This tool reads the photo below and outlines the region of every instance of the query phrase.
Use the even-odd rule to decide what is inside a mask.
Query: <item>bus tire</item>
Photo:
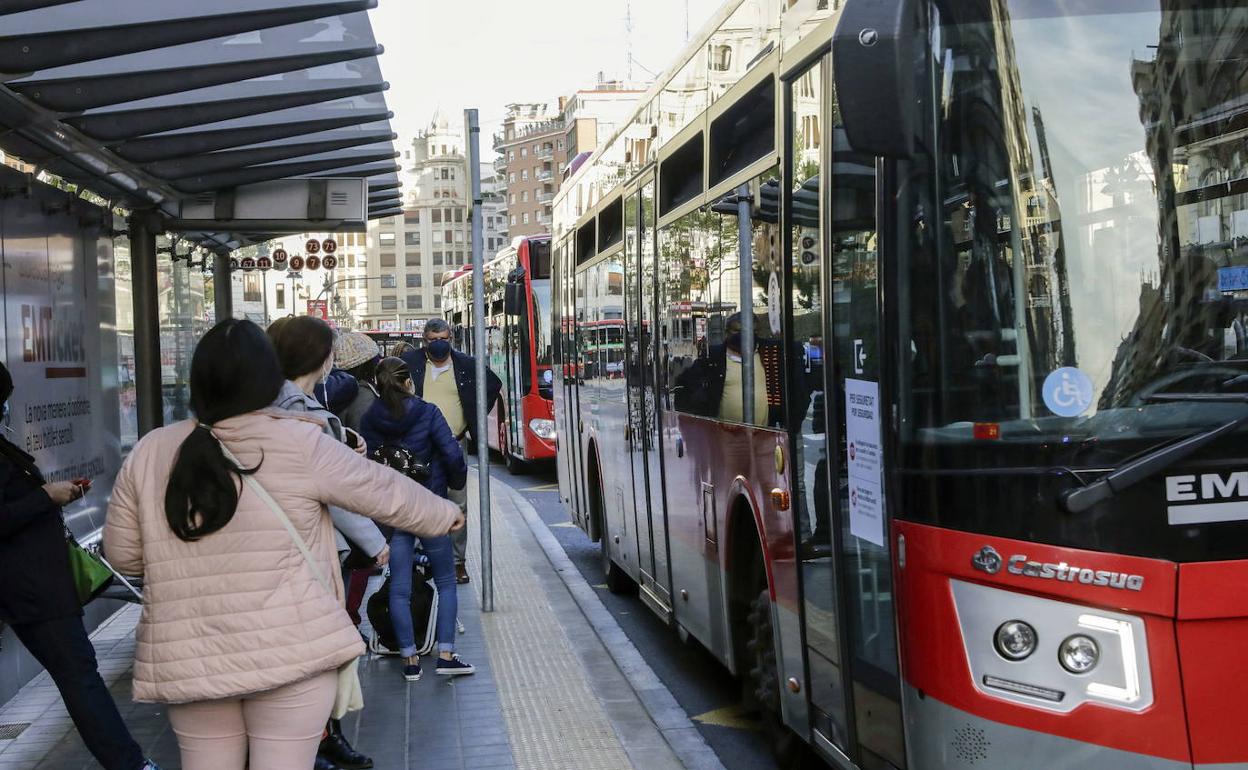
[[[504,449],[504,459],[505,467],[511,475],[520,475],[526,473],[528,469],[528,463],[512,454],[509,446]]]
[[[600,554],[606,587],[612,594],[628,594],[637,590],[637,585],[623,569],[612,560],[610,553],[610,539],[607,528],[602,486],[595,473],[592,485],[593,492],[592,513],[595,519],[597,531],[599,536]]]
[[[751,602],[748,616],[749,636],[747,644],[749,668],[747,679],[750,689],[750,700],[757,706],[767,743],[781,770],[801,770],[824,766],[814,760],[813,754],[800,737],[784,724],[781,714],[780,691],[781,685],[773,632],[772,607],[769,590],[764,586]]]

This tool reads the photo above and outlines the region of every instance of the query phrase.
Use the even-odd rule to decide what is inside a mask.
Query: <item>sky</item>
[[[595,83],[601,70],[610,78],[626,76],[625,0],[383,0],[370,12],[376,38],[387,49],[380,59],[383,75],[392,85],[385,97],[396,118],[391,122],[404,143],[426,125],[439,106],[457,123],[467,107],[479,109],[484,141],[500,129],[507,103],[517,102],[556,102],[558,97]],[[634,80],[651,80],[643,67],[657,74],[667,68],[686,43],[686,2],[679,0],[631,0],[633,29]],[[689,35],[695,35],[720,6],[722,0],[688,0]],[[487,143],[482,155],[490,156]]]

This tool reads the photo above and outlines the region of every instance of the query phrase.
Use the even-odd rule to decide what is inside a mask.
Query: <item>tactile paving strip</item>
[[[489,642],[489,652],[517,766],[521,770],[626,770],[632,766],[597,697],[590,688],[580,662],[547,600],[511,525],[524,526],[510,498],[496,487],[494,491],[492,533],[494,564],[495,612],[481,615]],[[480,593],[480,535],[475,474],[470,474],[469,566],[474,592]]]

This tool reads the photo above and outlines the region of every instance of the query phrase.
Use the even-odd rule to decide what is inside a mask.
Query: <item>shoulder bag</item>
[[[316,580],[330,596],[334,596],[331,586],[322,573],[308,547],[285,512],[253,475],[242,475],[243,480],[283,524],[291,538],[302,554],[306,563]],[[340,719],[350,712],[362,710],[364,706],[362,690],[358,672],[359,660],[357,656],[337,669],[337,692],[332,713],[333,719]],[[218,440],[227,459],[238,467],[242,467],[236,457]]]

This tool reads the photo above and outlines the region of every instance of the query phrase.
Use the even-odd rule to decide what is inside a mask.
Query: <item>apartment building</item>
[[[494,137],[494,148],[501,156],[495,167],[505,176],[508,230],[511,237],[534,235],[548,232],[551,220],[551,206],[566,160],[565,143],[565,125],[561,113],[549,111],[549,105],[534,103],[516,103],[508,105],[502,132]]]

